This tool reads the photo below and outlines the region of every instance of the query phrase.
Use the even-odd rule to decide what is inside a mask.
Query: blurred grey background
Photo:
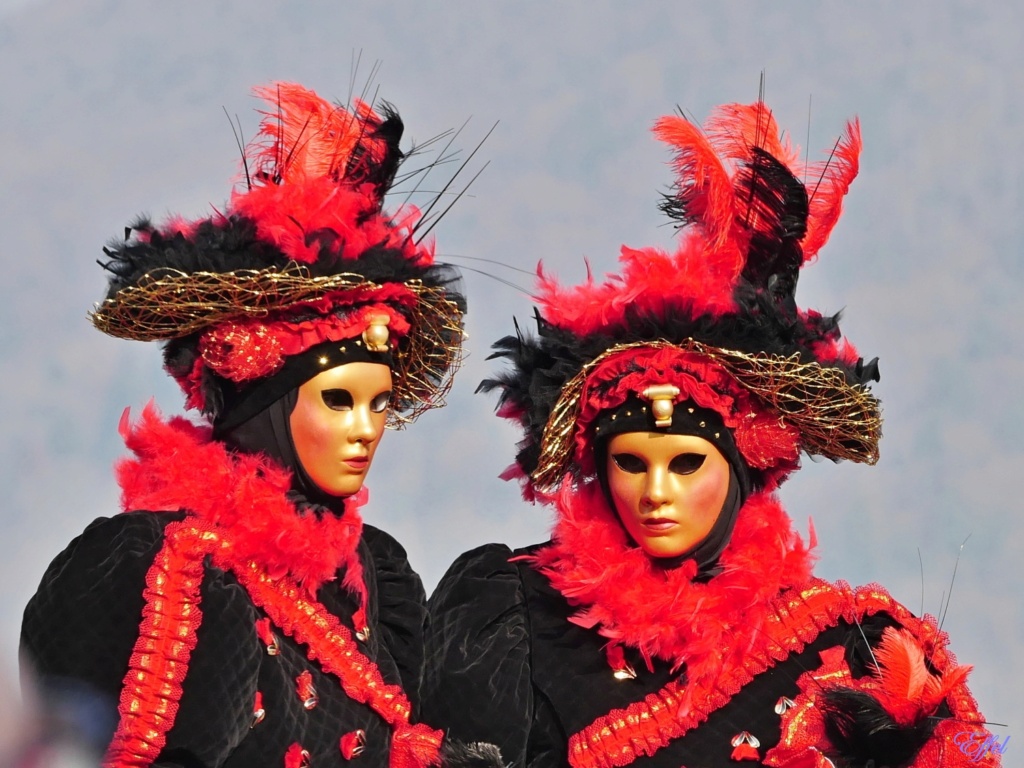
[[[531,277],[471,256],[532,272],[539,260],[568,281],[613,269],[620,244],[671,246],[674,233],[655,206],[672,179],[668,152],[648,134],[653,120],[679,106],[701,121],[716,103],[755,100],[762,69],[777,119],[816,159],[829,149],[848,117],[860,116],[865,137],[861,171],[832,240],[802,278],[798,299],[803,306],[845,312],[844,331],[865,357],[880,356],[885,430],[878,467],[810,462],[782,488],[783,500],[802,531],[812,516],[820,542],[821,576],[886,586],[913,610],[938,614],[966,537],[944,626],[961,661],[975,664],[972,687],[996,732],[1007,736],[1023,722],[1024,636],[1021,501],[1024,357],[1021,243],[1024,5],[998,2],[805,3],[419,2],[307,1],[0,0],[0,185],[0,401],[3,407],[0,446],[0,676],[5,710],[16,697],[16,650],[21,611],[50,559],[93,518],[119,509],[110,466],[122,451],[116,428],[121,411],[155,398],[166,414],[180,412],[181,396],[161,368],[157,346],[109,339],[90,327],[85,314],[105,291],[99,249],[138,213],[202,215],[227,198],[239,157],[224,109],[252,136],[257,123],[250,86],[278,79],[299,81],[330,98],[347,98],[354,55],[361,51],[360,83],[380,59],[379,94],[399,107],[410,139],[425,140],[472,117],[459,144],[468,151],[496,120],[501,123],[477,156],[490,166],[435,231],[440,257],[530,288]],[[548,511],[521,502],[517,488],[496,478],[512,458],[516,432],[492,416],[493,400],[472,391],[489,370],[488,345],[530,315],[529,297],[497,280],[467,270],[469,355],[445,409],[427,414],[407,431],[388,434],[370,476],[371,499],[364,516],[400,538],[430,589],[456,554],[486,540],[525,544],[547,537]]]

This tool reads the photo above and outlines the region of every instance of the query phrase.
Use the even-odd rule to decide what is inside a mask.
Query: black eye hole
[[[684,453],[673,458],[669,465],[669,471],[676,474],[685,475],[692,474],[702,466],[706,459],[706,455],[697,453]]]
[[[635,455],[628,453],[618,453],[613,455],[613,460],[618,467],[623,471],[632,474],[640,474],[646,472],[647,466],[643,459]]]
[[[370,408],[373,413],[382,413],[388,408],[391,397],[391,391],[386,391],[378,395],[371,401]]]
[[[352,395],[348,390],[342,389],[328,389],[321,392],[322,400],[329,408],[340,411],[351,410],[354,404]]]

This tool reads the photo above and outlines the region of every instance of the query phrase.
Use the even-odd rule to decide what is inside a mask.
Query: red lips
[[[658,532],[667,531],[679,524],[669,518],[651,518],[642,522],[644,527],[650,530]]]

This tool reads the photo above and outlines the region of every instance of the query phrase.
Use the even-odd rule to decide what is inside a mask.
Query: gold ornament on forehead
[[[383,353],[389,351],[389,326],[390,319],[387,315],[380,314],[369,317],[369,326],[363,331],[362,336],[363,341],[367,350],[376,353]]]
[[[305,266],[294,262],[282,268],[189,273],[170,269],[156,270],[98,304],[89,317],[95,326],[106,334],[131,340],[150,341],[180,338],[224,322],[264,317],[301,304],[314,302],[333,292],[363,290],[369,293],[383,286],[351,272],[313,278]],[[389,411],[388,427],[400,428],[426,411],[443,405],[462,360],[462,310],[443,287],[424,286],[421,280],[411,279],[401,284],[417,298],[411,307],[402,307],[413,331],[391,348],[387,315],[372,317],[363,341],[381,351],[393,351],[393,407]]]
[[[661,428],[671,426],[674,411],[675,399],[680,393],[680,388],[670,384],[651,385],[644,389],[641,396],[652,403],[652,414],[655,419],[655,426]]]
[[[582,407],[581,397],[588,377],[597,366],[618,353],[648,349],[674,348],[682,353],[696,353],[718,364],[742,387],[799,432],[802,448],[808,453],[837,460],[844,459],[874,465],[878,459],[878,445],[881,435],[881,419],[879,402],[864,385],[849,383],[841,370],[802,360],[797,352],[789,356],[763,353],[750,354],[706,345],[691,338],[678,345],[663,341],[639,342],[615,345],[589,362],[564,386],[543,430],[538,465],[531,475],[532,482],[542,490],[554,488],[568,472],[573,459],[576,427]],[[669,396],[658,387],[648,387],[642,395],[652,401],[652,409],[665,411],[658,426],[670,426],[675,395]]]

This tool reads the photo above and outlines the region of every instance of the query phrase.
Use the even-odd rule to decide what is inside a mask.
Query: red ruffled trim
[[[367,704],[393,728],[390,768],[413,768],[438,764],[443,734],[423,724],[410,724],[411,704],[400,686],[386,683],[375,663],[360,652],[350,630],[320,604],[307,598],[299,587],[286,576],[275,578],[261,571],[256,563],[240,564],[231,557],[231,547],[213,551],[213,563],[234,573],[255,604],[263,610],[274,624],[298,643],[306,646],[308,658],[318,662],[324,671],[337,677],[347,695],[358,702]]]
[[[559,518],[553,533],[553,543],[527,559],[578,610],[570,620],[615,642],[638,649],[645,658],[657,657],[679,667],[686,664],[689,681],[707,685],[726,669],[741,665],[771,610],[771,601],[780,591],[810,578],[813,558],[809,547],[791,529],[789,519],[774,496],[762,493],[751,496],[741,509],[731,540],[719,560],[724,572],[705,583],[692,582],[697,567],[692,560],[670,571],[657,566],[640,548],[631,543],[596,482],[577,488],[567,482],[554,500]]]
[[[350,630],[287,575],[271,576],[255,562],[242,559],[229,535],[202,520],[189,520],[168,524],[163,545],[148,573],[144,618],[122,691],[119,726],[104,762],[105,768],[151,765],[166,743],[166,735],[173,724],[201,616],[199,607],[204,558],[209,555],[216,567],[234,573],[254,604],[266,613],[272,624],[307,648],[307,657],[339,680],[347,696],[370,707],[392,727],[391,768],[421,768],[438,764],[443,733],[422,724],[410,724],[411,704],[400,686],[386,683],[375,663],[360,652]],[[296,679],[296,693],[306,702],[316,698],[311,679],[307,671]],[[292,748],[286,757],[286,764],[299,759],[301,749]]]
[[[118,709],[119,723],[102,764],[106,768],[125,768],[151,765],[166,744],[166,735],[176,716],[191,653],[196,645],[196,633],[202,618],[200,607],[200,587],[203,576],[202,557],[195,557],[191,546],[180,547],[172,531],[146,575],[145,602],[140,630],[129,661],[129,671],[125,676]]]

